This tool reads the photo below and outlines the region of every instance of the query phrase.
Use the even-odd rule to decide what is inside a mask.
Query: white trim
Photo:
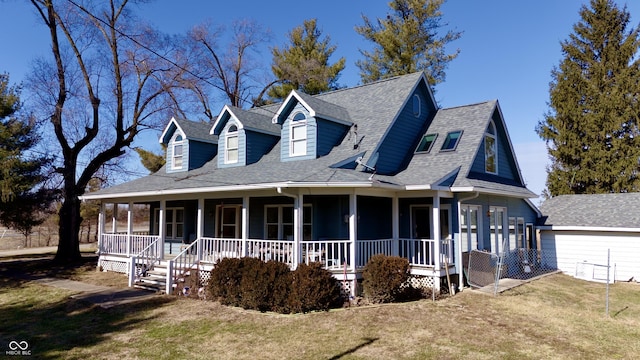
[[[287,97],[282,103],[278,110],[272,118],[272,123],[277,124],[281,114],[287,107],[291,99],[291,98],[295,97],[298,102],[309,112],[309,117],[315,117],[319,114],[306,102],[299,95],[296,90],[292,90]],[[352,126],[354,123],[350,121],[347,121],[322,114],[321,118],[332,121],[343,125]]]
[[[640,228],[635,228],[613,227],[603,227],[581,226],[568,226],[545,225],[541,226],[537,226],[537,229],[543,230],[560,231],[583,231],[606,232],[640,232]]]

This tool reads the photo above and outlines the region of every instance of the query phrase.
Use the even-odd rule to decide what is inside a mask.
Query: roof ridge
[[[438,109],[441,110],[449,110],[461,108],[465,107],[469,107],[487,104],[494,103],[495,103],[499,100],[496,99],[492,99],[494,100],[488,100],[475,103],[459,105],[445,108]]]

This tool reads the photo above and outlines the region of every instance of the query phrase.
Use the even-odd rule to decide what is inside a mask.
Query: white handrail
[[[167,272],[166,294],[171,294],[173,288],[173,284],[177,283],[178,279],[185,276],[188,272],[197,267],[199,260],[199,251],[201,247],[197,245],[201,242],[201,239],[197,239],[190,244],[185,248],[173,259],[169,261],[169,265]]]

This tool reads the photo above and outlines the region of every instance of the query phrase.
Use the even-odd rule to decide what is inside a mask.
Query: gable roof
[[[528,198],[537,197],[521,184],[505,184],[469,179],[468,175],[488,124],[497,108],[497,100],[465,106],[437,110],[426,133],[436,131],[441,134],[434,145],[434,149],[439,149],[448,130],[465,130],[456,151],[444,153],[434,150],[428,154],[407,154],[413,157],[407,168],[396,175],[372,175],[354,162],[361,155],[365,164],[369,161],[393,124],[397,121],[402,110],[418,87],[424,85],[432,99],[432,95],[423,72],[418,72],[346,89],[342,89],[314,96],[293,91],[288,99],[303,102],[325,116],[340,116],[358,126],[357,133],[351,131],[325,155],[313,159],[283,162],[280,158],[282,139],[257,162],[245,166],[219,169],[215,160],[210,161],[200,168],[177,174],[167,174],[161,171],[144,178],[102,190],[85,197],[120,197],[159,194],[256,189],[279,187],[311,187],[315,186],[358,187],[380,187],[401,190],[435,189],[448,191],[455,188],[460,192],[475,191]],[[277,119],[286,107],[282,103],[244,110],[228,106],[220,113],[229,116],[236,114],[245,125],[270,127],[281,126],[265,119]],[[358,147],[354,148],[354,140],[358,140]]]
[[[449,108],[439,110],[424,134],[438,134],[430,152],[414,154],[409,166],[397,176],[400,181],[415,189],[430,184],[430,188],[435,188],[439,186],[450,187],[455,191],[479,191],[484,193],[509,194],[525,198],[536,197],[536,195],[530,191],[519,180],[497,182],[470,178],[469,175],[475,158],[480,150],[486,129],[495,112],[498,112],[500,121],[503,121],[499,109],[499,105],[497,99],[481,103]],[[457,130],[463,130],[455,151],[440,151],[448,133]],[[515,157],[509,140],[509,149],[515,162]],[[456,178],[451,182],[452,175]],[[518,177],[521,178],[518,167]]]
[[[315,97],[293,89],[271,120],[274,124],[283,122],[282,116],[288,113],[287,109],[290,109],[292,104],[296,101],[300,103],[309,110],[312,117],[318,117],[350,126],[353,124],[350,120],[349,112],[344,107],[324,101],[318,97]]]
[[[195,122],[190,120],[172,117],[172,118],[165,128],[159,139],[159,143],[168,143],[170,138],[177,128],[181,131],[187,139],[211,143],[217,143],[217,136],[209,135],[209,131],[211,126],[209,123],[201,122]]]
[[[540,208],[544,221],[542,225],[557,228],[569,227],[574,228],[578,227],[589,228],[629,228],[640,229],[640,193],[616,193],[614,194],[597,194],[561,195],[545,200]]]
[[[280,136],[280,128],[278,125],[270,123],[270,117],[263,113],[253,111],[249,111],[233,106],[225,105],[211,128],[210,133],[213,134],[219,134],[226,123],[227,119],[230,117],[234,118],[240,125],[242,128],[271,135]]]

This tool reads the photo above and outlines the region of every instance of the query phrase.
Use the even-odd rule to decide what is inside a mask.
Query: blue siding
[[[200,167],[213,158],[217,153],[217,145],[193,140],[189,140],[189,170],[195,169]]]
[[[358,227],[358,239],[366,240],[369,239],[386,239],[392,237],[392,216],[391,199],[387,198],[363,196],[357,196]]]
[[[182,167],[178,168],[173,168],[173,147],[175,143],[173,140],[174,138],[169,142],[167,149],[166,158],[166,162],[167,166],[165,168],[167,173],[172,173],[186,171],[189,169],[189,141],[184,140],[183,136],[182,146],[183,144],[182,152],[183,156],[182,163]]]
[[[300,156],[290,156],[290,128],[292,115],[300,111],[304,113],[308,116],[308,112],[302,105],[297,104],[283,123],[281,137],[282,141],[281,148],[281,161],[294,161],[310,159],[316,159],[317,139],[317,126],[316,119],[307,117],[306,121],[307,141],[307,150],[306,155]]]
[[[278,137],[261,133],[250,131],[245,131],[246,143],[246,164],[248,165],[257,162],[275,146],[279,139]]]
[[[228,121],[224,128],[221,132],[219,136],[218,145],[218,153],[217,164],[219,168],[224,168],[242,166],[246,165],[246,133],[244,129],[240,128],[240,126],[233,121]],[[227,130],[234,124],[238,129],[237,133],[238,135],[238,161],[235,163],[225,163],[226,139]]]
[[[405,105],[392,127],[389,131],[378,149],[379,157],[376,165],[375,165],[377,173],[391,175],[400,171],[406,167],[425,129],[435,114],[435,105],[430,103],[430,98],[424,84],[421,82],[415,93],[419,96],[421,103],[421,112],[419,117],[414,116],[413,101],[413,94],[408,97],[408,101]]]
[[[499,114],[496,110],[493,115],[493,120],[496,127],[497,134],[498,172],[497,176],[506,179],[513,180],[519,183],[521,183],[520,179],[518,179],[516,166],[513,157],[514,156],[509,149],[505,130],[502,122],[499,118]],[[477,153],[472,166],[471,171],[480,174],[485,174],[485,160],[484,149],[485,143],[483,138]],[[494,176],[494,174],[488,174]]]
[[[487,250],[491,250],[490,238],[490,217],[487,215],[491,207],[502,207],[506,208],[506,218],[511,217],[523,217],[526,224],[527,223],[536,223],[537,218],[537,214],[534,209],[531,208],[524,199],[483,195],[465,202],[461,205],[477,205],[481,206],[480,214],[482,218],[482,233],[479,237],[479,248]],[[461,197],[465,197],[469,194],[459,196]]]
[[[317,156],[323,156],[329,154],[333,147],[339,144],[349,131],[349,126],[318,118],[317,121]]]
[[[349,239],[349,233],[348,224],[344,222],[344,216],[349,214],[349,198],[347,195],[333,196],[304,196],[304,204],[312,204],[313,217],[312,221],[313,229],[312,239]]]

